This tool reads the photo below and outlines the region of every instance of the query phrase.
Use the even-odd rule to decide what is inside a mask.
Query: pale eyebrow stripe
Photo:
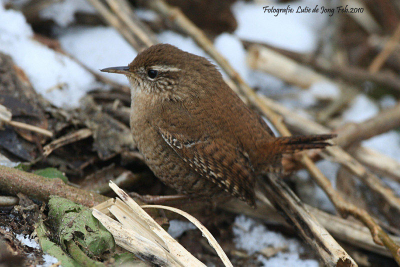
[[[165,65],[158,65],[150,67],[150,69],[161,71],[168,71],[175,72],[180,71],[182,70],[178,68]]]

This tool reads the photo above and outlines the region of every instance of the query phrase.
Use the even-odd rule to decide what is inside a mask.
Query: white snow
[[[309,174],[306,170],[301,170],[297,172],[297,177],[301,180],[299,180],[296,188],[300,198],[308,204],[323,210],[335,214],[335,208],[329,199],[326,194],[312,179]],[[327,160],[322,160],[316,163],[316,165],[329,180],[332,184],[335,189],[336,187],[336,179],[337,173],[340,167],[338,163],[331,162]]]
[[[257,258],[266,266],[275,266],[279,267],[284,266],[319,266],[317,260],[304,260],[300,259],[300,255],[303,251],[303,244],[293,238],[286,238],[281,234],[276,232],[270,231],[263,225],[254,220],[243,215],[235,217],[235,223],[233,228],[233,232],[235,237],[235,244],[238,249],[243,249],[251,255],[267,247],[274,247],[276,248],[285,247],[286,249],[277,253],[276,255],[268,259],[267,259],[261,255]]]
[[[59,262],[59,260],[58,259],[48,254],[44,254],[43,257],[44,263],[41,265],[40,266],[46,267],[51,266],[55,266],[53,265]]]
[[[400,162],[400,133],[394,130],[374,137],[370,139],[363,141],[362,144],[363,146],[368,147],[388,156]],[[345,111],[343,115],[344,121],[349,122],[354,122],[358,123],[366,120],[378,114],[379,110],[378,106],[371,100],[366,96],[360,93],[352,102],[350,108]],[[384,108],[388,108],[392,106],[396,103],[392,97],[386,97],[380,100],[381,104]]]
[[[394,131],[389,131],[389,132],[379,135],[367,140],[363,141],[362,144],[363,146],[368,147],[388,156],[398,161],[400,161],[400,135],[398,132]]]
[[[96,11],[92,5],[88,1],[84,0],[64,0],[62,1],[58,1],[50,5],[43,9],[39,11],[39,16],[44,19],[51,19],[55,21],[59,26],[64,27],[68,26],[75,21],[75,13],[80,12],[91,13],[95,13]]]
[[[329,82],[317,82],[312,84],[310,88],[308,90],[312,95],[319,99],[333,99],[338,98],[340,94],[340,90],[337,86],[336,84]]]
[[[78,100],[96,85],[93,75],[68,57],[57,52],[31,39],[32,32],[19,12],[10,10],[5,10],[0,4],[0,52],[8,54],[12,57],[16,64],[24,70],[36,91],[57,106],[72,107],[78,106]],[[15,25],[19,25],[17,31]]]
[[[307,108],[312,106],[316,104],[317,102],[317,100],[314,94],[312,94],[312,92],[308,90],[302,90],[298,92],[298,102],[296,106],[302,108]]]
[[[24,245],[32,248],[39,249],[40,247],[38,243],[33,239],[22,234],[16,234],[16,238]]]
[[[234,34],[245,40],[263,43],[289,50],[302,53],[310,53],[316,49],[318,39],[317,35],[327,21],[328,17],[326,14],[281,14],[277,16],[273,14],[264,13],[263,6],[267,6],[277,8],[286,8],[289,4],[281,4],[273,3],[267,4],[247,3],[240,1],[234,4],[232,10],[238,22],[238,27]],[[299,3],[290,3],[290,6],[296,11]],[[307,5],[307,1],[303,1],[299,4],[303,6]]]
[[[175,46],[184,51],[200,56],[207,58],[210,62],[217,66],[218,70],[222,73],[223,77],[225,74],[215,61],[206,53],[194,42],[192,38],[188,37],[186,37],[177,33],[170,31],[165,31],[159,34],[158,35],[158,40],[162,43],[167,43]]]
[[[120,75],[101,72],[99,69],[117,66],[126,66],[136,57],[137,53],[119,33],[112,27],[96,26],[98,27],[73,27],[61,33],[59,40],[64,50],[76,58],[85,65],[94,71],[114,81],[125,85],[129,84],[125,75]]]
[[[262,266],[275,267],[289,266],[304,267],[315,267],[319,266],[318,261],[314,260],[306,260],[300,259],[298,254],[282,253],[278,253],[278,255],[269,259],[267,259],[261,255],[260,255],[256,258],[264,265]]]
[[[9,10],[5,11],[0,1],[0,32],[2,36],[2,39],[7,39],[8,36],[11,35],[22,37],[28,37],[33,35],[33,32],[31,28],[26,22],[24,15],[20,12],[12,10]]]
[[[20,7],[26,4],[30,1],[32,0],[0,0],[0,5],[2,1],[3,3],[8,4],[12,4],[13,6]]]
[[[249,69],[246,62],[246,52],[241,41],[240,41],[238,37],[228,33],[221,33],[214,41],[214,45],[221,55],[225,57],[234,69],[247,81],[248,79]]]
[[[33,239],[25,236],[26,235],[20,234],[15,234],[16,238],[24,245],[35,249],[40,249],[40,245]],[[46,253],[44,253],[43,256],[44,263],[41,265],[37,265],[40,267],[46,267],[51,266],[56,263],[59,262],[56,258]],[[11,232],[11,229],[7,227],[0,226],[0,227],[8,232]],[[29,254],[28,257],[33,256],[33,254]]]
[[[389,178],[383,177],[382,179],[385,184],[392,189],[397,196],[398,197],[400,197],[400,183]]]
[[[354,122],[358,123],[366,120],[376,115],[379,111],[379,110],[376,104],[366,96],[364,94],[360,94],[351,102],[351,106],[343,113],[343,120],[346,122]]]
[[[16,234],[16,238],[24,245],[35,249],[41,249],[39,244],[32,238],[26,236],[22,234]],[[43,259],[44,263],[42,265],[38,265],[38,266],[47,267],[59,262],[60,261],[56,258],[46,253],[43,254]],[[28,255],[28,257],[30,256],[32,255]]]
[[[394,96],[389,95],[385,95],[379,99],[379,103],[381,108],[386,109],[384,108],[389,108],[394,106],[398,103],[396,99],[396,98],[392,97]]]
[[[186,37],[177,33],[170,31],[165,31],[159,34],[158,35],[158,40],[162,43],[167,43],[175,46],[184,51],[201,56],[205,57],[210,60],[211,60],[209,56],[194,42],[192,38],[188,37]]]
[[[307,117],[310,117],[310,115],[306,113],[305,109],[309,108],[316,104],[317,104],[317,98],[308,90],[301,89],[296,86],[287,85],[282,87],[280,91],[280,96],[275,99],[284,106],[299,113],[303,114]]]
[[[188,222],[177,220],[171,220],[170,223],[169,230],[168,228],[168,233],[175,239],[179,237],[185,232],[189,230],[197,229],[197,227],[190,222]]]
[[[158,18],[158,14],[152,10],[141,8],[136,8],[135,11],[136,15],[141,19],[145,21],[154,21]]]
[[[267,74],[263,72],[254,70],[250,70],[248,76],[247,81],[249,85],[253,88],[255,88],[259,89],[259,92],[267,96],[269,96],[282,93],[282,91],[286,86],[286,84],[280,79],[274,76]]]
[[[8,159],[8,158],[1,154],[0,155],[0,166],[10,167],[13,168],[19,165],[21,163],[19,162],[13,162]]]

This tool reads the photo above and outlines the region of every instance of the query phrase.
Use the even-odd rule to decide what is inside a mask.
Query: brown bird
[[[257,176],[281,172],[282,167],[281,162],[282,154],[308,149],[323,148],[329,144],[325,140],[333,138],[334,134],[288,137],[276,137],[261,117],[244,104],[225,82],[216,67],[204,58],[181,50],[169,44],[157,44],[141,52],[128,66],[107,68],[100,71],[125,74],[130,81],[132,102],[130,122],[133,138],[149,167],[164,183],[180,192],[197,196],[216,197],[224,195],[224,191],[235,197],[239,198],[254,206],[255,202],[255,181]]]

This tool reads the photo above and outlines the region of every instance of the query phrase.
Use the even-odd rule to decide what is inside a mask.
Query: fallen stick
[[[0,167],[0,187],[3,192],[14,195],[21,193],[38,200],[44,201],[48,201],[51,195],[55,195],[66,198],[77,203],[90,207],[110,199],[109,198],[98,194],[67,185],[59,179],[49,179],[35,174],[22,171],[17,169],[1,166]]]
[[[43,154],[44,156],[48,156],[53,151],[56,149],[71,143],[90,137],[92,135],[92,131],[90,129],[84,128],[86,129],[81,129],[72,133],[66,135],[57,139],[46,145],[43,149],[44,150]]]

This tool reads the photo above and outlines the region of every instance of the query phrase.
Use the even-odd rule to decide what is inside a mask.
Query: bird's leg
[[[186,200],[186,199],[190,198],[190,195],[168,195],[164,196],[158,195],[141,195],[135,192],[131,192],[128,194],[132,197],[136,198],[145,203],[150,204],[158,204],[156,205],[162,204],[166,204],[170,202],[172,202],[176,203],[176,201]]]

